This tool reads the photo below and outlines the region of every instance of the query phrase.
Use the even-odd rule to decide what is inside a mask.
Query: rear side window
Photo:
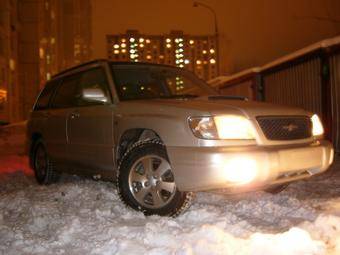
[[[67,108],[76,106],[76,97],[78,93],[78,87],[80,75],[75,75],[75,76],[71,76],[64,79],[58,89],[53,99],[52,106],[54,108]]]
[[[43,110],[48,109],[50,99],[55,89],[59,83],[59,80],[55,80],[48,82],[45,86],[43,90],[40,94],[38,99],[35,105],[34,110]]]

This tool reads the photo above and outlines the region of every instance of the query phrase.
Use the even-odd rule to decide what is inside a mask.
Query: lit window
[[[124,48],[126,47],[126,43],[121,43],[121,47]]]
[[[123,38],[122,37],[121,42],[125,43],[127,41],[125,40],[127,39]]]
[[[130,38],[130,42],[135,42],[135,38]]]
[[[210,49],[210,53],[213,54],[215,53],[215,50],[214,49]]]
[[[216,62],[216,60],[214,59],[210,59],[210,63],[213,64],[217,63]]]
[[[190,40],[189,43],[191,45],[195,44],[194,43],[194,40]]]
[[[142,49],[144,46],[144,44],[142,43],[139,45]]]
[[[151,55],[147,55],[146,58],[149,60],[152,58]]]
[[[119,54],[119,50],[114,50],[114,54]]]
[[[171,41],[170,37],[169,39],[168,37],[166,40],[167,43],[170,43]]]
[[[144,38],[140,38],[139,41],[141,43],[145,42],[144,41]]]
[[[184,61],[185,64],[189,64],[190,62],[190,60],[186,59]]]
[[[171,48],[171,44],[166,44],[167,49],[168,48]]]
[[[11,58],[9,61],[9,66],[11,71],[14,71],[15,69],[15,60]]]
[[[201,60],[197,60],[196,63],[197,65],[201,65],[202,64]]]
[[[42,60],[44,57],[44,49],[43,48],[39,48],[39,55]]]
[[[202,51],[203,54],[207,54],[207,51],[205,50]]]
[[[149,44],[151,42],[150,39],[146,39],[146,43]]]
[[[114,46],[114,49],[118,49],[119,47],[118,43],[117,45],[116,43]]]

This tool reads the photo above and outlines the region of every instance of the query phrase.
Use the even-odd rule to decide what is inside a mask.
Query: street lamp
[[[193,3],[193,7],[202,7],[207,9],[213,14],[214,18],[214,23],[215,35],[217,39],[218,33],[218,28],[217,19],[217,15],[214,9],[208,5],[204,3],[198,1],[194,1]]]
[[[198,1],[194,1],[193,3],[193,7],[201,7],[205,8],[210,11],[213,15],[214,19],[214,33],[215,31],[214,35],[216,39],[217,59],[217,71],[219,75],[219,35],[217,19],[217,15],[215,10],[210,6],[204,3]]]

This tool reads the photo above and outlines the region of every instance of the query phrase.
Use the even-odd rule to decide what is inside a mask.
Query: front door
[[[68,151],[73,162],[77,166],[82,169],[97,172],[101,170],[108,171],[113,171],[113,108],[107,80],[105,72],[101,67],[98,67],[81,73],[76,101],[77,106],[69,115],[67,121]]]

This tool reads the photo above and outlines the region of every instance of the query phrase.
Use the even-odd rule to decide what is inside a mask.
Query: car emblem
[[[282,129],[287,130],[289,132],[291,132],[298,128],[298,126],[293,124],[288,124],[290,125],[283,126]]]

